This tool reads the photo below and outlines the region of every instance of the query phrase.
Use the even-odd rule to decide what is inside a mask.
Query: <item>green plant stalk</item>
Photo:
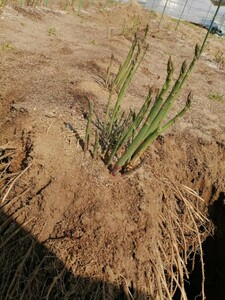
[[[144,139],[152,132],[154,132],[160,125],[160,124],[164,118],[165,118],[169,111],[170,111],[171,107],[176,100],[181,90],[181,88],[184,82],[184,78],[187,79],[186,72],[186,61],[184,61],[181,68],[180,74],[173,87],[170,93],[158,112],[154,119],[153,119],[151,123],[149,121],[149,125],[147,130],[144,135]]]
[[[104,131],[106,131],[109,117],[109,112],[112,100],[112,96],[113,92],[112,89],[109,94],[108,100],[106,108],[106,111],[104,125]]]
[[[163,103],[164,99],[163,99],[169,88],[171,84],[173,76],[174,71],[174,67],[172,62],[171,57],[170,57],[167,64],[167,76],[162,88],[159,94],[156,98],[155,102],[147,118],[147,124],[145,125],[149,126],[157,115]],[[144,130],[143,131],[144,133]]]
[[[137,38],[136,33],[131,47],[125,60],[125,61],[120,67],[116,76],[116,77],[111,86],[109,98],[107,103],[105,120],[104,125],[104,130],[106,130],[106,127],[108,122],[110,105],[111,105],[112,96],[112,92],[115,87],[120,81],[120,86],[125,83],[126,76],[128,76],[132,68],[132,63],[131,61],[134,54],[135,49],[137,45]],[[148,30],[148,25],[147,25],[145,30],[145,34],[142,42],[144,42],[146,38]],[[148,46],[147,45],[145,52],[146,54],[147,48]],[[121,78],[124,78],[122,82],[121,83]],[[137,52],[140,51],[140,47]],[[123,74],[126,72],[126,75]],[[137,58],[137,53],[136,56]],[[130,69],[129,67],[130,65]]]
[[[124,62],[119,69],[119,70],[114,81],[113,88],[117,85],[124,73],[127,68],[130,64],[132,60],[133,55],[137,44],[137,38],[135,34],[134,40],[129,51],[127,56]]]
[[[169,87],[171,82],[174,69],[172,64],[171,59],[169,59],[167,67],[167,73],[168,73],[165,84],[164,84],[162,89],[158,97],[157,98],[155,103],[146,120],[142,127],[130,146],[127,150],[122,156],[119,160],[118,163],[123,165],[124,164],[129,160],[139,145],[145,138],[147,135],[148,130],[151,125],[152,122],[159,111],[163,101],[163,97],[167,91]]]
[[[180,85],[180,89],[181,89],[183,85],[186,81],[192,71],[194,66],[196,62],[200,57],[201,49],[200,49],[198,44],[196,44],[195,49],[195,53],[194,57],[189,66],[188,70],[186,72],[185,76],[184,76],[182,81]]]
[[[117,175],[120,171],[122,167],[127,161],[127,158],[125,161],[123,155],[114,166],[111,171],[111,172],[113,176]],[[154,130],[156,131],[152,133],[149,137],[149,143],[155,140],[159,134],[158,130]],[[128,155],[128,159],[131,158],[132,154],[131,153],[133,152],[129,151],[129,148],[128,148],[125,153],[126,153],[130,154]]]
[[[109,66],[107,70],[106,83],[106,87],[109,87],[109,81],[111,73],[112,65],[114,57],[112,52],[111,57],[111,58]]]
[[[120,89],[120,88],[123,84],[129,73],[129,67],[131,60],[133,56],[134,55],[130,56],[130,60],[128,60],[126,65],[123,69],[123,72],[121,72],[121,75],[116,82],[116,84],[119,91]],[[140,51],[141,46],[139,44],[137,45],[137,38],[135,34],[134,43],[135,43],[134,46],[133,53],[136,47],[137,46],[138,46],[138,48],[136,56],[138,58]],[[144,35],[141,41],[142,47],[146,39],[149,28],[148,23],[145,29],[144,34]],[[148,48],[148,45],[147,46]]]
[[[132,70],[138,63],[138,59],[141,52],[141,49],[139,45],[137,45],[138,48],[135,54],[134,55],[133,59],[132,59],[127,67],[127,69],[124,69],[124,71],[120,79],[117,84],[117,90],[120,91],[129,75]]]
[[[132,116],[132,112],[130,111],[128,115],[125,119],[124,121],[124,117],[125,113],[123,110],[123,114],[122,112],[120,119],[117,119],[117,124],[121,124],[122,120],[123,122],[123,124],[119,126],[115,126],[117,127],[119,127],[114,130],[113,135],[114,136],[118,135],[116,134],[118,133],[119,138],[116,138],[116,141],[120,140],[121,135],[125,132],[130,125],[131,118]],[[112,144],[110,140],[107,146],[105,151],[104,152],[104,158],[105,162],[109,162],[108,161],[109,152],[112,151]]]
[[[183,85],[186,81],[199,57],[199,47],[200,46],[196,45],[195,50],[195,54],[193,59],[189,66],[188,70],[186,72],[186,61],[184,61],[181,68],[180,75],[176,82],[175,83],[173,88],[169,95],[162,106],[158,113],[152,121],[150,125],[148,130],[146,131],[145,138],[152,132],[154,132],[156,128],[160,126],[160,124],[164,118],[165,118],[169,111],[170,111],[171,107],[177,98],[180,92]]]
[[[140,125],[142,122],[148,111],[149,110],[152,99],[152,94],[153,90],[154,89],[150,88],[147,96],[145,101],[143,105],[139,111],[135,119],[135,125],[133,129],[137,130]]]
[[[186,66],[186,61],[183,62],[181,69],[179,78],[178,78],[173,87],[172,90],[165,101],[161,108],[149,126],[149,129],[147,130],[144,138],[145,138],[158,127],[159,127],[161,122],[165,118],[169,111],[170,111],[171,107],[177,98],[180,92],[183,85],[186,81],[199,57],[199,47],[200,46],[196,45],[195,50],[195,54],[193,59],[189,66],[188,70]]]
[[[123,122],[125,114],[125,111],[123,111],[119,117],[118,115],[118,118],[114,121],[118,124],[121,124],[119,123]],[[129,112],[128,118],[130,118],[131,114],[131,112]]]
[[[125,132],[126,132],[130,125],[132,120],[132,112],[130,111],[127,117],[123,120],[122,119],[123,115],[124,117],[125,112],[123,112],[120,118],[116,120],[114,124],[117,123],[117,125],[115,125],[115,128],[113,132],[113,135],[111,135],[111,140],[114,140],[114,142],[120,140],[121,136]],[[108,156],[110,151],[112,151],[112,148],[114,144],[109,141],[108,145],[105,152],[105,158],[104,156],[106,163],[108,160]],[[124,122],[123,123],[123,124],[120,123]]]
[[[111,118],[109,126],[109,129],[108,134],[110,135],[112,130],[113,124],[115,120],[120,106],[124,96],[127,88],[131,80],[133,71],[135,66],[133,61],[132,66],[132,67],[128,76],[121,89],[117,98]]]
[[[132,71],[133,65],[132,61],[131,61],[126,70],[125,68],[123,72],[121,75],[121,76],[116,85],[116,90],[119,91],[120,91],[122,87],[126,80],[126,79],[130,73],[131,69]],[[135,59],[134,60],[135,62]]]
[[[109,135],[111,134],[113,122],[114,122],[119,110],[119,108],[121,104],[127,89],[132,79],[140,65],[145,55],[148,48],[148,45],[147,45],[138,63],[138,58],[140,53],[139,51],[141,51],[139,47],[139,50],[136,54],[135,61],[132,62],[132,67],[129,74],[122,87],[118,96],[117,101],[114,107],[114,108],[110,122],[109,131]]]
[[[91,102],[89,101],[88,100],[89,111],[87,123],[86,128],[85,138],[84,145],[84,153],[86,153],[87,152],[89,147],[90,133],[90,126],[92,122],[92,117],[93,107]]]
[[[167,77],[165,82],[159,94],[156,98],[155,102],[151,110],[143,127],[144,127],[140,133],[142,137],[142,141],[144,138],[144,136],[147,131],[147,129],[151,124],[154,119],[158,113],[162,105],[164,96],[168,90],[170,86],[172,80],[174,69],[172,61],[170,56],[168,61],[167,68]]]
[[[105,152],[106,157],[107,156],[112,146],[112,140],[116,141],[123,131],[123,130],[127,130],[125,129],[128,125],[129,127],[129,120],[131,120],[131,114],[130,112],[128,116],[124,121],[124,116],[125,112],[123,112],[115,121],[113,125],[113,132],[110,137],[109,140],[109,142],[107,148]]]
[[[147,24],[145,29],[144,36],[141,42],[144,43],[146,39],[148,31],[149,31],[149,25]]]
[[[104,130],[106,130],[107,125],[109,117],[109,112],[111,104],[113,91],[118,82],[121,78],[123,74],[126,69],[130,64],[132,59],[135,48],[137,44],[137,38],[135,34],[134,40],[126,58],[124,63],[121,65],[120,66],[116,76],[110,87],[110,91],[108,100],[106,108],[106,113],[104,125]]]
[[[182,117],[187,111],[190,108],[191,104],[192,97],[192,93],[189,93],[186,103],[185,107],[173,118],[169,121],[163,126],[161,128],[157,128],[158,134],[160,134],[166,130],[174,124],[177,120],[177,119]],[[155,132],[151,133],[150,134],[144,141],[136,150],[131,160],[132,165],[135,165],[140,158],[146,150],[152,141],[152,136],[154,133]]]
[[[134,165],[136,164],[138,160],[143,154],[147,149],[150,144],[163,132],[166,130],[176,122],[178,118],[182,117],[190,107],[192,94],[190,93],[188,97],[188,99],[185,106],[180,113],[179,113],[172,119],[162,127],[157,129],[149,134],[149,135],[139,146],[134,153],[133,156],[131,160],[131,164]],[[118,174],[118,173],[125,164],[128,161],[123,159],[122,160],[122,156],[118,161],[113,168],[111,172],[114,176]],[[129,158],[133,155],[130,153]],[[128,153],[129,151],[129,147],[127,151]]]
[[[122,146],[129,140],[133,133],[133,131],[137,129],[142,121],[149,108],[151,102],[152,90],[151,88],[145,102],[139,111],[135,119],[132,124],[124,133],[118,141],[111,153],[109,158],[108,161],[107,166],[109,166],[111,164],[114,157],[116,153],[119,149]]]
[[[99,133],[96,129],[95,134],[95,141],[93,151],[93,158],[96,159],[97,157],[99,146]]]
[[[107,128],[109,116],[109,112],[112,100],[113,91],[110,91],[108,100],[106,110],[106,112],[104,124],[104,130],[107,135]]]
[[[121,91],[123,86],[126,81],[126,80],[131,72],[134,68],[138,61],[138,58],[140,54],[141,50],[139,45],[137,43],[135,47],[135,48],[138,47],[138,48],[135,54],[134,51],[131,59],[125,69],[124,67],[121,72],[121,76],[120,77],[116,83],[116,87],[119,92]],[[135,49],[134,50],[135,52]]]

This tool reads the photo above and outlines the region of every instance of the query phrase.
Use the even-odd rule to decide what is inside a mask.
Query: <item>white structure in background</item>
[[[217,0],[163,0],[146,0],[145,7],[154,11],[160,12],[175,18],[186,20],[194,23],[201,24],[205,20],[210,20],[212,19],[217,7],[214,3],[218,3]],[[217,16],[216,21],[218,23],[222,26],[225,22],[225,6],[221,6],[219,12]],[[225,5],[225,0],[224,0],[222,5]]]

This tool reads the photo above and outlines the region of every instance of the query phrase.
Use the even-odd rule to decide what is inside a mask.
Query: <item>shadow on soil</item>
[[[225,193],[221,192],[218,199],[209,207],[209,216],[213,222],[215,226],[215,231],[214,236],[209,236],[203,244],[204,261],[205,265],[205,291],[207,300],[225,299]],[[187,288],[188,299],[192,300],[193,299],[199,300],[202,299],[201,292],[201,285],[202,279],[201,270],[200,257],[196,257],[195,262],[195,267],[190,277],[190,283]]]
[[[15,300],[54,299],[58,300],[65,299],[77,299],[82,300],[97,299],[130,299],[127,293],[125,286],[116,286],[105,281],[100,281],[74,275],[70,270],[66,268],[65,264],[43,245],[38,242],[31,234],[20,227],[15,221],[1,213],[0,216],[0,300],[6,300],[11,299]],[[134,299],[146,299],[145,295],[133,290],[129,290]],[[74,266],[79,265],[79,261],[74,261]]]

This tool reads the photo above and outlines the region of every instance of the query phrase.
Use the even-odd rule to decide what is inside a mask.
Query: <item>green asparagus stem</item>
[[[89,111],[87,123],[86,128],[85,138],[84,145],[84,153],[86,153],[87,152],[89,147],[90,133],[90,127],[92,120],[93,106],[91,102],[89,101],[88,100]]]
[[[96,159],[97,157],[99,145],[99,133],[97,129],[95,132],[95,140],[93,152],[93,158]]]
[[[188,98],[185,107],[173,118],[163,126],[162,127],[157,129],[158,133],[159,134],[160,134],[166,130],[176,122],[178,118],[181,118],[191,106],[192,95],[191,91],[188,96]],[[135,165],[140,158],[146,150],[152,141],[153,135],[153,133],[150,133],[150,134],[144,141],[137,149],[135,152],[131,161],[132,165]]]
[[[141,108],[135,119],[129,128],[124,133],[118,141],[116,145],[112,151],[108,160],[107,166],[109,166],[111,164],[114,157],[118,150],[129,140],[132,135],[133,130],[136,130],[139,126],[143,119],[146,113],[149,108],[151,102],[152,90],[151,88],[145,102]]]

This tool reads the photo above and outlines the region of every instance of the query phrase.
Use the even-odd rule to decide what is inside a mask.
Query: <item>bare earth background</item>
[[[95,162],[89,153],[85,155],[76,137],[84,138],[86,121],[83,117],[87,111],[87,98],[93,102],[96,110],[101,117],[107,100],[107,92],[103,84],[112,51],[117,65],[122,62],[131,44],[133,33],[137,27],[143,29],[148,22],[150,30],[147,38],[149,50],[125,97],[124,109],[138,108],[144,100],[150,86],[160,87],[165,78],[167,60],[171,54],[177,73],[184,58],[189,62],[193,55],[195,44],[203,41],[206,31],[192,24],[181,23],[177,31],[175,21],[165,17],[159,29],[159,16],[143,9],[139,4],[118,4],[99,2],[95,5],[86,3],[79,17],[74,10],[59,10],[60,6],[52,8],[23,8],[10,5],[0,9],[0,145],[8,144],[16,148],[10,167],[10,173],[16,173],[30,166],[12,190],[13,195],[23,193],[16,205],[23,208],[17,220],[18,224],[28,219],[25,229],[63,262],[68,269],[78,276],[104,281],[148,293],[148,273],[151,256],[151,250],[159,235],[159,215],[164,211],[164,198],[176,201],[170,182],[183,184],[195,190],[206,201],[203,209],[207,214],[207,207],[214,207],[218,198],[222,206],[214,212],[213,219],[220,233],[218,245],[210,244],[218,261],[208,262],[211,273],[207,278],[208,299],[214,295],[224,296],[223,288],[225,260],[224,253],[219,250],[224,244],[225,225],[223,204],[225,188],[225,83],[225,65],[215,60],[218,51],[224,53],[225,39],[210,35],[207,48],[196,66],[175,106],[174,111],[182,107],[190,90],[194,91],[193,105],[183,119],[154,142],[146,154],[147,161],[136,173],[126,177],[112,177],[100,158]],[[76,134],[67,127],[68,122],[76,130]],[[118,297],[115,292],[111,299]],[[216,100],[216,95],[224,96]],[[217,268],[217,276],[212,272]]]

